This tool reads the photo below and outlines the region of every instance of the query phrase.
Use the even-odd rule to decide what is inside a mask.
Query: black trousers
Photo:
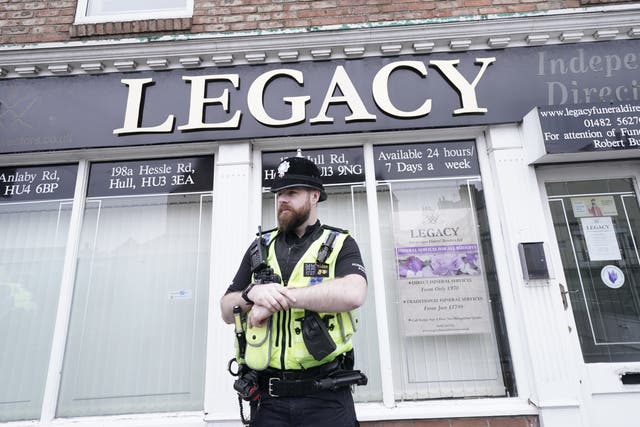
[[[303,396],[289,397],[264,397],[257,403],[251,403],[251,427],[355,427],[359,426],[356,416],[353,399],[350,388],[347,387],[336,391],[324,391]]]

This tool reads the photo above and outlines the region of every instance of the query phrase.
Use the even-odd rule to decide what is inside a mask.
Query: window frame
[[[206,342],[208,301],[206,293],[210,287],[210,234],[205,228],[210,227],[213,208],[213,190],[190,192],[85,196],[83,216],[78,243],[82,249],[78,251],[70,314],[56,406],[56,419],[88,417],[99,417],[168,412],[183,413],[199,410],[198,399],[202,405],[204,384],[196,383],[203,380],[204,372],[200,373],[206,359],[206,343],[200,349],[194,340],[200,335],[199,343]],[[127,285],[126,275],[114,284],[103,287],[104,283],[94,271],[106,266],[108,270],[128,270],[121,260],[110,262],[109,257],[117,255],[120,249],[113,251],[101,246],[107,237],[122,241],[144,242],[140,238],[151,237],[158,255],[170,254],[170,259],[185,266],[193,275],[191,282],[188,275],[183,276],[184,282],[179,281],[180,274],[175,267],[165,271],[165,277],[175,276],[173,281],[153,280],[161,286],[145,284],[144,291],[133,293],[125,299],[164,308],[164,313],[158,312],[144,315],[144,308],[125,307],[121,301],[98,298],[100,305],[93,305],[97,298],[93,294]],[[108,318],[117,318],[119,309],[129,310],[128,319],[136,312],[147,320],[126,320],[119,330],[137,330],[138,338],[158,332],[158,336],[149,340],[141,351],[147,356],[139,359],[135,353],[118,363],[101,363],[97,363],[91,353],[109,354],[108,348],[123,347],[117,353],[126,355],[125,347],[137,341],[133,335],[120,335],[110,326],[98,326],[99,336],[84,327],[97,319],[90,313],[103,309],[109,314]],[[167,388],[160,392],[153,388],[161,385],[158,381],[148,382],[154,375],[145,369],[155,360],[171,361],[163,357],[172,350],[161,346],[162,352],[149,349],[181,336],[186,340],[180,347],[188,349],[180,367],[185,384],[164,384]],[[98,389],[81,379],[95,375],[93,369],[83,370],[82,366],[106,366],[103,370],[109,372],[109,367],[117,367],[110,376],[117,379],[119,371],[133,368],[138,373],[134,383],[100,381]],[[129,234],[127,227],[115,225],[128,216],[144,218],[144,222],[153,224],[148,234]],[[190,332],[186,334],[171,329],[171,323],[160,329],[152,328],[161,325],[163,316],[172,314],[171,320]],[[175,292],[181,289],[192,289],[192,295],[182,301],[168,297],[167,292]],[[186,230],[194,234],[180,243],[176,235],[169,239],[172,230]],[[130,252],[128,256],[149,260],[151,251],[147,249]],[[154,266],[152,272],[144,272],[147,268],[129,270],[134,275],[152,276],[159,268]],[[194,253],[181,260],[179,248],[189,250],[185,244],[196,248]],[[140,379],[146,372],[148,393],[132,391],[146,382]],[[116,343],[112,346],[98,347],[108,336],[115,337]],[[191,205],[192,216],[186,217],[180,206]],[[206,245],[209,253],[201,252],[204,235],[209,241]],[[146,329],[152,316],[157,316],[151,329]],[[169,213],[179,213],[179,219],[169,219]],[[185,227],[185,218],[198,224]],[[173,396],[169,403],[158,396]],[[154,221],[158,216],[162,217],[167,214],[166,220]],[[134,226],[135,233],[145,226]],[[86,313],[80,322],[78,313]],[[137,287],[132,283],[127,283],[131,289]],[[118,338],[124,338],[124,342],[117,343]],[[104,177],[99,174],[93,175],[99,179]],[[89,165],[89,181],[92,175]],[[153,212],[146,211],[150,205]]]
[[[142,11],[126,11],[119,13],[104,15],[87,15],[87,11],[90,0],[78,0],[75,16],[74,24],[87,24],[113,22],[122,22],[160,19],[189,18],[193,16],[194,4],[194,0],[185,0],[186,4],[185,8],[181,10],[175,9],[161,9]]]
[[[415,402],[426,399],[442,400],[449,398],[478,399],[519,397],[515,379],[508,385],[505,376],[509,373],[500,365],[505,354],[510,362],[510,373],[514,370],[509,336],[500,336],[500,328],[495,318],[503,316],[503,311],[492,302],[492,287],[488,273],[493,269],[496,274],[498,267],[492,260],[496,258],[483,250],[479,224],[485,221],[488,229],[489,219],[483,218],[471,195],[469,195],[469,206],[463,209],[473,213],[472,223],[477,231],[471,238],[476,238],[482,273],[478,278],[482,277],[482,285],[477,284],[484,290],[488,310],[487,319],[489,331],[480,334],[487,335],[485,343],[496,358],[490,356],[482,361],[495,369],[495,377],[487,377],[448,379],[444,378],[412,380],[408,377],[408,359],[413,351],[410,341],[419,340],[423,349],[432,346],[437,352],[438,342],[447,342],[446,347],[456,347],[458,341],[463,341],[462,348],[467,345],[473,347],[476,339],[474,334],[457,334],[445,333],[430,335],[402,336],[402,320],[396,320],[400,338],[394,333],[389,333],[392,360],[397,360],[392,365],[393,375],[397,377],[394,391],[397,401]],[[453,183],[456,189],[464,183],[468,192],[473,185],[486,203],[485,191],[483,177],[479,174],[450,177],[438,177],[384,180],[377,180],[377,189],[386,187],[390,198],[397,194],[425,191],[434,192],[437,186],[446,187]],[[392,308],[389,302],[402,299],[400,291],[395,289],[386,299],[386,309],[392,313],[391,317],[402,316],[402,308]],[[401,286],[396,281],[395,276],[391,278],[385,274],[383,280],[387,289]],[[455,365],[455,357],[466,355],[453,351],[445,360],[453,360],[454,365],[449,365],[457,372],[464,367]],[[381,258],[383,269],[395,268],[395,259]],[[500,347],[500,341],[506,338],[508,354],[503,353]],[[398,246],[397,235],[393,232],[391,245]],[[402,212],[392,205],[392,217]],[[498,280],[493,285],[494,289],[500,289],[500,284]],[[385,212],[379,203],[378,209],[380,216]],[[496,243],[492,241],[488,244],[493,249]],[[402,367],[398,367],[397,362],[406,364]],[[395,218],[391,227],[395,229]],[[461,390],[466,394],[457,395]],[[477,148],[477,138],[473,142]],[[493,232],[489,230],[489,233],[493,239]],[[496,310],[501,310],[497,317]],[[499,299],[504,299],[500,293]],[[471,384],[461,386],[456,384]],[[382,218],[381,223],[387,222]],[[471,243],[471,239],[464,242]],[[438,371],[436,375],[444,373]]]
[[[22,200],[2,203],[3,207],[23,207],[21,213],[26,214],[31,210],[51,212],[52,216],[57,217],[55,231],[53,232],[60,241],[61,246],[56,246],[56,239],[47,241],[50,246],[50,252],[56,252],[60,257],[58,266],[48,269],[47,276],[52,286],[47,290],[40,292],[50,292],[51,300],[55,300],[59,297],[61,290],[61,281],[65,263],[65,254],[67,253],[68,241],[67,237],[71,226],[71,219],[73,199],[64,197],[47,200]],[[42,364],[37,363],[33,364],[34,359],[22,358],[19,363],[28,363],[29,371],[43,373],[42,377],[25,381],[21,384],[23,388],[18,394],[20,398],[13,393],[13,402],[2,402],[10,404],[7,410],[15,415],[10,415],[8,420],[3,420],[0,416],[0,423],[27,422],[33,419],[27,412],[33,411],[35,418],[40,416],[44,402],[43,391],[46,385],[50,360],[49,354],[45,350],[46,354],[42,360]],[[54,322],[58,314],[57,308],[49,308],[38,309],[38,292],[27,290],[36,321],[36,325],[45,323],[40,319],[48,309],[52,311],[44,319],[49,322]],[[54,324],[50,324],[51,329],[44,331],[40,327],[37,332],[43,347],[50,352],[53,346]],[[33,390],[28,387],[24,389],[25,384],[34,383],[41,388]],[[2,215],[11,214],[11,209],[2,209]],[[4,318],[0,309],[0,320],[10,321],[10,317]],[[10,418],[15,416],[16,412],[22,412],[21,418]],[[22,366],[13,366],[9,365],[10,369],[19,370]],[[65,228],[62,222],[67,222],[65,231],[58,231],[60,227]],[[27,282],[24,287],[25,291],[33,283]],[[38,240],[39,247],[48,246],[42,244],[44,240]],[[44,233],[40,232],[40,236],[52,232],[47,229]],[[51,274],[57,269],[59,270],[58,274]],[[29,228],[33,228],[33,224],[29,223]],[[26,247],[27,250],[33,248],[37,247]],[[73,179],[73,186],[77,182]],[[0,285],[3,281],[0,276]],[[22,238],[22,242],[28,241]],[[36,358],[35,362],[41,362]],[[63,219],[66,215],[69,218]]]
[[[23,421],[9,421],[18,425],[48,425],[54,421],[62,426],[95,427],[95,419],[107,420],[106,424],[111,424],[113,420],[120,420],[116,424],[133,427],[139,424],[141,419],[151,420],[148,425],[160,425],[162,420],[167,418],[165,413],[153,414],[148,413],[131,415],[127,418],[120,415],[65,419],[56,416],[62,367],[70,318],[76,271],[76,264],[80,234],[83,224],[90,165],[96,162],[144,160],[146,159],[208,155],[218,156],[218,145],[211,143],[191,144],[186,152],[183,146],[175,146],[157,147],[151,154],[148,147],[125,147],[121,150],[105,149],[98,149],[87,151],[81,149],[65,151],[21,154],[18,162],[11,156],[0,156],[0,166],[40,166],[58,164],[77,164],[74,195],[71,201],[71,216],[64,257],[64,262],[58,298],[55,302],[57,306],[54,329],[40,413],[38,419]],[[174,413],[184,425],[199,425],[202,420],[202,410],[197,411],[182,411]],[[207,329],[211,330],[211,324],[219,322],[217,317],[214,322],[208,320]],[[209,278],[209,286],[214,282],[211,272]],[[209,256],[209,263],[213,265],[213,255]],[[214,204],[215,202],[215,179],[214,181]],[[205,359],[209,357],[206,350]]]

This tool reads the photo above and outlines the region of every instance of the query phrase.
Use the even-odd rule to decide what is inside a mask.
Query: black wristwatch
[[[241,295],[248,305],[251,305],[255,303],[248,297],[248,294],[251,290],[255,284],[256,283],[251,283],[242,291]]]

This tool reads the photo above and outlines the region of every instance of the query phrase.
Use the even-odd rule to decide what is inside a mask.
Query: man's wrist
[[[251,290],[255,284],[256,283],[251,283],[242,291],[241,296],[245,301],[247,305],[253,305],[254,303],[249,297],[248,295]]]

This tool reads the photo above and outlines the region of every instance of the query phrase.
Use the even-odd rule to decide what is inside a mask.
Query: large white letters
[[[335,119],[327,114],[333,104],[345,105],[352,113],[344,117],[345,123],[360,121],[377,121],[377,116],[369,112],[344,65],[336,66],[316,117],[307,120],[307,104],[312,101],[310,95],[286,96],[278,94],[277,99],[265,99],[265,93],[272,82],[277,79],[287,79],[295,81],[300,87],[304,87],[305,77],[303,71],[294,69],[274,69],[261,74],[251,82],[246,93],[246,103],[248,111],[256,121],[262,125],[276,127],[293,126],[307,122],[311,124],[331,124]],[[427,88],[440,88],[443,80],[460,95],[461,107],[453,110],[454,115],[487,113],[488,109],[478,105],[476,89],[489,66],[496,61],[495,57],[475,58],[475,63],[481,66],[474,79],[469,82],[457,68],[461,60],[397,61],[382,66],[373,77],[369,90],[365,95],[372,98],[379,112],[394,118],[413,119],[429,115],[435,107],[431,97],[427,97],[421,105],[412,110],[402,109],[402,98],[392,100],[389,85],[392,74],[402,68],[418,75],[409,82],[402,82],[404,92],[408,86],[427,82]],[[183,76],[182,80],[190,83],[190,98],[187,123],[177,127],[181,131],[193,131],[213,129],[236,129],[240,127],[242,110],[230,113],[230,88],[221,89],[217,97],[207,97],[208,83],[217,82],[216,87],[227,84],[233,87],[237,97],[240,93],[240,74],[221,74],[219,75]],[[169,113],[164,123],[154,126],[142,126],[144,92],[146,86],[153,83],[153,78],[121,79],[128,88],[128,94],[123,127],[112,130],[115,135],[142,133],[173,133],[175,116]],[[205,109],[213,104],[220,105],[229,118],[225,121],[205,120]],[[278,102],[288,104],[291,108],[280,117],[273,117],[268,111],[269,107],[279,111]],[[426,81],[428,73],[427,66],[435,67],[442,76],[442,81]],[[171,101],[159,107],[171,110]],[[233,105],[242,105],[239,101]],[[312,83],[317,86],[318,81]]]
[[[153,79],[149,78],[143,79],[122,79],[121,82],[129,87],[124,123],[123,127],[113,130],[113,134],[119,135],[135,133],[155,133],[172,132],[174,120],[174,115],[169,115],[163,124],[151,127],[138,127],[140,123],[140,115],[142,108],[142,96],[145,85],[152,83]]]
[[[346,103],[353,114],[345,117],[345,122],[361,120],[375,120],[376,116],[367,111],[358,93],[345,70],[343,66],[337,66],[330,84],[325,96],[321,109],[316,117],[310,119],[310,123],[333,123],[333,118],[326,115],[327,110],[330,104],[339,103]],[[342,96],[333,95],[337,88],[342,94]]]
[[[191,81],[191,93],[188,124],[177,127],[181,130],[218,129],[237,128],[239,124],[241,115],[241,111],[236,111],[232,118],[225,122],[219,123],[203,123],[205,104],[221,104],[225,111],[229,113],[229,90],[225,88],[221,96],[214,98],[205,98],[206,90],[206,85],[208,81],[214,81],[225,80],[231,82],[234,88],[239,88],[239,75],[235,74],[229,74],[225,75],[185,76],[181,77],[187,81]]]
[[[289,118],[280,120],[273,118],[266,112],[263,101],[265,88],[268,83],[279,76],[287,76],[293,78],[298,84],[302,85],[304,81],[302,72],[297,70],[284,69],[270,71],[261,75],[252,83],[249,89],[247,97],[247,104],[250,112],[255,119],[264,124],[270,126],[284,126],[304,122],[306,117],[305,112],[305,104],[310,101],[310,96],[286,97],[282,98],[284,102],[291,105],[291,114]]]
[[[407,118],[418,117],[426,115],[431,111],[431,99],[427,99],[421,107],[413,111],[403,111],[399,109],[392,103],[389,94],[388,81],[392,72],[399,68],[409,68],[415,70],[420,73],[423,77],[427,77],[427,70],[425,64],[419,61],[397,61],[389,64],[383,67],[376,75],[373,80],[372,89],[374,100],[379,108],[386,113],[396,117]]]
[[[470,84],[455,67],[460,61],[458,60],[434,60],[430,61],[430,65],[432,65],[439,69],[445,77],[449,80],[460,95],[462,104],[462,108],[454,110],[455,115],[463,114],[486,113],[488,109],[478,107],[475,88],[488,66],[497,60],[494,56],[490,58],[476,58],[476,62],[480,62],[482,66],[473,82]]]

